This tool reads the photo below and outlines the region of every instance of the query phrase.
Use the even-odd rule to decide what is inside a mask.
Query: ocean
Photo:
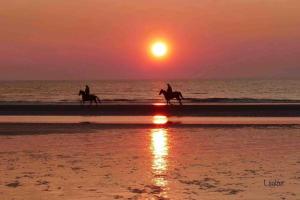
[[[300,103],[300,80],[175,80],[165,81],[143,80],[138,81],[136,80],[99,80],[95,81],[90,80],[88,81],[0,81],[0,104],[77,104],[80,100],[78,93],[80,89],[84,89],[87,83],[90,87],[91,93],[98,95],[103,102],[109,104],[147,104],[160,103],[164,102],[163,96],[159,96],[160,89],[166,89],[166,83],[170,83],[175,91],[181,91],[184,97],[183,104],[212,103],[270,103],[275,102]]]

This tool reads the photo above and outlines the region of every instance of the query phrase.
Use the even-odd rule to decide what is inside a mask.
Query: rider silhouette
[[[173,90],[172,92],[172,88],[169,83],[167,85],[168,89],[167,87],[167,92],[168,94],[172,94]]]
[[[86,85],[85,89],[85,93],[87,96],[90,95],[90,90],[88,85]]]

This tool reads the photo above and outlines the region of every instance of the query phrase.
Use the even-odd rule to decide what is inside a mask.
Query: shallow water
[[[78,95],[79,89],[84,89],[85,84],[89,84],[92,93],[96,94],[102,99],[104,103],[143,103],[155,103],[164,102],[163,97],[158,95],[160,88],[166,89],[166,81],[153,81],[149,80],[137,81],[126,81],[109,80],[105,81],[0,81],[0,102],[3,104],[11,103],[15,104],[26,103],[78,103],[80,99]],[[262,102],[274,102],[292,100],[300,102],[300,80],[170,80],[169,83],[173,86],[173,90],[180,90],[185,98],[184,103],[215,102],[251,102],[255,103]]]
[[[84,130],[80,133],[72,134],[54,134],[44,135],[48,129],[40,130],[41,135],[11,136],[0,136],[0,194],[3,199],[134,199],[251,199],[299,199],[300,173],[300,131],[296,128],[175,128],[157,128],[112,129],[94,130],[88,133]],[[274,178],[285,182],[281,187],[270,187],[264,185],[264,180],[274,180]],[[68,129],[63,131],[68,133]]]

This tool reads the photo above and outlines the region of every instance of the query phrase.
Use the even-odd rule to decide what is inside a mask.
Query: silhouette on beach
[[[88,85],[86,85],[85,91],[81,90],[79,92],[79,96],[81,96],[82,97],[81,104],[84,104],[86,100],[87,101],[91,101],[90,102],[91,105],[94,101],[96,104],[101,103],[101,100],[98,98],[99,97],[93,94],[90,94],[90,89]]]
[[[179,91],[174,91],[173,93],[173,90],[170,84],[168,82],[167,86],[167,90],[161,89],[159,93],[159,95],[163,94],[165,99],[167,103],[167,105],[171,105],[171,101],[172,99],[176,99],[179,103],[181,105],[182,105],[182,101],[180,100],[184,99],[181,92]],[[84,101],[89,101],[91,105],[94,101],[95,104],[101,103],[101,101],[98,96],[94,95],[95,94],[90,94],[90,89],[88,85],[86,85],[84,91],[82,90],[79,91],[79,96],[81,96],[82,97],[81,104],[83,104],[86,102]]]
[[[167,91],[163,89],[160,90],[159,95],[163,94],[166,101],[167,101],[167,105],[170,104],[171,106],[171,100],[173,99],[177,99],[180,105],[182,105],[181,99],[182,101],[183,97],[180,91],[174,91],[174,93],[170,84],[167,84]]]
[[[90,89],[88,85],[86,85],[85,88],[85,93],[86,95],[90,95]]]
[[[171,86],[168,82],[167,87],[167,93],[171,94],[173,91]]]

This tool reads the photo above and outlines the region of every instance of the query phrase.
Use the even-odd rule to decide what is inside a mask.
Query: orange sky
[[[138,0],[78,0],[74,1],[58,0],[9,0],[1,3],[0,12],[0,80],[12,79],[101,79],[120,78],[124,79],[159,78],[261,78],[299,77],[300,71],[300,0],[184,0],[155,0],[151,2]],[[167,39],[172,47],[172,54],[163,62],[158,62],[150,59],[147,53],[149,41],[158,37]]]

